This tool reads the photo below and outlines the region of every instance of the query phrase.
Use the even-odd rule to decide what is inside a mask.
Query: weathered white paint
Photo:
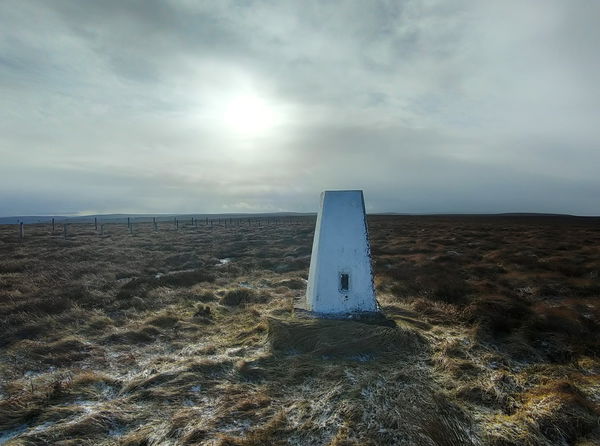
[[[374,290],[370,251],[367,229],[363,193],[358,189],[348,191],[326,191],[321,194],[321,202],[317,220],[313,244],[307,289],[307,309],[319,313],[336,313],[373,312],[378,311]],[[348,274],[348,290],[342,289],[342,274]]]

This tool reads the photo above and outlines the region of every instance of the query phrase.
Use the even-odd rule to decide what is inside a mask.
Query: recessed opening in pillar
[[[349,289],[349,274],[345,273],[341,273],[343,274],[340,274],[340,290],[343,291],[348,291]]]

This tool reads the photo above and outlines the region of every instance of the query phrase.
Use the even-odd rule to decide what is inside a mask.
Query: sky
[[[600,2],[595,0],[397,1],[106,0],[96,1],[1,0],[0,5],[0,216],[106,213],[192,213],[317,211],[320,191],[332,189],[363,189],[368,212],[441,213],[544,212],[600,215]]]

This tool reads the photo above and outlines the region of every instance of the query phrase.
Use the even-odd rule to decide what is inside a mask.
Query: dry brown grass
[[[86,226],[72,225],[68,239],[50,235],[48,226],[29,226],[24,243],[18,243],[14,226],[0,226],[0,346],[0,439],[10,445],[74,444],[123,445],[267,445],[271,444],[346,445],[516,445],[599,444],[600,352],[600,228],[597,220],[552,218],[476,217],[369,217],[379,302],[396,327],[357,322],[303,319],[292,307],[305,290],[314,221],[284,226],[201,227],[181,226],[179,232],[165,228],[156,234],[149,225],[137,225],[133,237],[124,226],[107,225],[101,238]]]

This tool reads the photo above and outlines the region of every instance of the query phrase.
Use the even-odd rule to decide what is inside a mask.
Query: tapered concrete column
[[[378,311],[373,282],[373,276],[363,194],[359,189],[348,191],[326,191],[321,194],[321,201],[314,236],[306,298],[308,311],[328,314]]]

